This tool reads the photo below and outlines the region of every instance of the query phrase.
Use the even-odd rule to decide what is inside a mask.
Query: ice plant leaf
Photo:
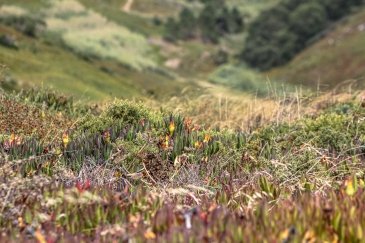
[[[358,188],[357,179],[354,177],[353,179],[349,179],[346,184],[346,188],[345,191],[348,196],[352,196],[356,193]]]

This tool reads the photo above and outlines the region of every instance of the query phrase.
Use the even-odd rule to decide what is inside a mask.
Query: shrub
[[[170,41],[174,41],[177,39],[191,39],[197,37],[199,37],[208,42],[217,43],[220,37],[229,34],[242,32],[244,27],[244,21],[241,14],[237,8],[228,8],[223,1],[217,0],[212,1],[200,1],[205,4],[197,19],[189,8],[184,8],[180,13],[178,21],[171,18],[166,22],[165,29],[165,38]]]
[[[153,116],[151,112],[142,103],[125,100],[117,100],[110,104],[102,114],[102,116],[115,120],[119,120],[125,122],[123,123],[131,124],[135,124],[141,121],[142,120],[148,120],[152,119]]]
[[[262,70],[266,70],[284,64],[290,60],[299,52],[309,44],[311,40],[328,26],[331,21],[335,21],[349,13],[352,7],[362,4],[363,0],[355,0],[351,1],[341,0],[315,0],[309,1],[299,0],[295,1],[291,0],[282,0],[279,4],[266,11],[262,12],[249,28],[245,46],[241,56],[243,61],[255,68]]]
[[[45,23],[40,19],[36,17],[27,15],[23,15],[21,16],[0,16],[0,21],[4,24],[12,27],[28,36],[33,37],[37,37],[45,27]]]
[[[150,121],[154,122],[160,120],[159,116],[155,113],[151,111],[140,102],[136,102],[125,100],[116,100],[108,105],[104,111],[98,116],[95,116],[90,114],[84,117],[79,123],[79,131],[87,131],[92,133],[97,132],[103,132],[108,128],[114,125],[130,125],[135,126],[139,124],[144,121],[146,122]]]

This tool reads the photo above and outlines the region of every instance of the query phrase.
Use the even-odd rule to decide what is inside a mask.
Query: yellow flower
[[[37,240],[39,243],[46,243],[46,240],[44,236],[39,229],[34,233],[34,236]]]
[[[196,149],[197,148],[198,149],[202,147],[202,143],[198,141],[196,141],[194,145]]]
[[[21,228],[25,227],[25,225],[22,217],[18,217],[18,226]]]
[[[144,237],[147,239],[155,239],[156,237],[155,233],[150,230],[148,230],[144,233]]]
[[[64,147],[68,147],[67,146],[69,142],[69,135],[66,133],[64,133],[62,137]]]
[[[208,143],[211,139],[211,136],[208,134],[206,134],[204,140],[203,141],[204,143]]]
[[[175,130],[175,126],[174,121],[171,121],[169,127],[170,136],[171,134],[172,136]]]

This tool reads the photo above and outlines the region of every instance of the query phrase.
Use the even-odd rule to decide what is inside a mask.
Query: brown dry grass
[[[53,138],[61,138],[62,133],[68,130],[72,124],[71,119],[61,113],[53,114],[46,110],[42,110],[41,108],[29,105],[0,95],[0,134],[14,134],[18,136],[29,136],[36,135],[40,139],[44,141],[50,141],[55,139]]]
[[[218,86],[212,85],[206,86],[206,83],[199,95],[191,99],[191,94],[186,93],[178,97],[173,97],[162,105],[164,109],[171,110],[176,113],[180,113],[187,117],[191,118],[194,123],[201,124],[207,128],[216,128],[249,131],[266,124],[286,122],[291,123],[304,116],[309,115],[313,115],[322,110],[332,105],[349,101],[355,99],[359,101],[365,97],[364,92],[351,90],[349,85],[343,84],[330,92],[313,94],[304,94],[299,89],[297,92],[285,94],[280,96],[273,92],[270,97],[262,98],[247,94],[230,91]]]

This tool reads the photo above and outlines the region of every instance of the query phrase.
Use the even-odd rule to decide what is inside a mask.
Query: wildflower
[[[69,142],[69,137],[68,133],[64,132],[66,133],[63,133],[62,138],[63,144],[65,148],[66,148]]]
[[[91,184],[90,180],[87,179],[85,182],[80,182],[79,180],[76,184],[76,187],[79,192],[81,193],[90,188]]]
[[[20,145],[21,143],[21,138],[18,136],[14,134],[11,134],[9,139],[4,142],[4,146],[6,150],[7,150],[15,146],[16,145]]]
[[[202,144],[203,145],[200,141],[196,141],[194,144],[194,146],[197,150],[198,149],[202,148]]]
[[[151,240],[156,238],[156,236],[154,232],[150,230],[148,230],[144,233],[144,237],[147,239],[151,239]]]
[[[354,178],[348,179],[345,183],[346,189],[345,187],[345,191],[348,196],[352,196],[355,195],[358,189],[357,177],[356,179],[356,177]]]
[[[175,125],[174,121],[171,121],[169,125],[169,129],[170,135],[174,135],[173,134],[175,130]]]
[[[310,243],[318,241],[317,240],[315,234],[316,233],[312,230],[309,230],[305,233],[303,241],[306,242]]]
[[[18,217],[18,227],[20,228],[24,228],[25,226],[24,222],[22,217]]]
[[[280,237],[279,237],[282,242],[292,242],[294,237],[296,234],[296,228],[292,226],[293,227],[291,227],[287,229],[286,229],[280,233]],[[304,242],[308,242],[310,241],[306,241]]]
[[[206,134],[203,141],[205,143],[209,143],[207,142],[211,141],[211,136],[208,134]]]
[[[38,229],[39,230],[35,231],[34,236],[37,240],[39,243],[45,243],[47,242],[44,236],[40,230]]]
[[[167,134],[165,137],[165,140],[164,138],[160,138],[159,145],[162,149],[167,149],[169,146],[169,142],[170,138]]]

